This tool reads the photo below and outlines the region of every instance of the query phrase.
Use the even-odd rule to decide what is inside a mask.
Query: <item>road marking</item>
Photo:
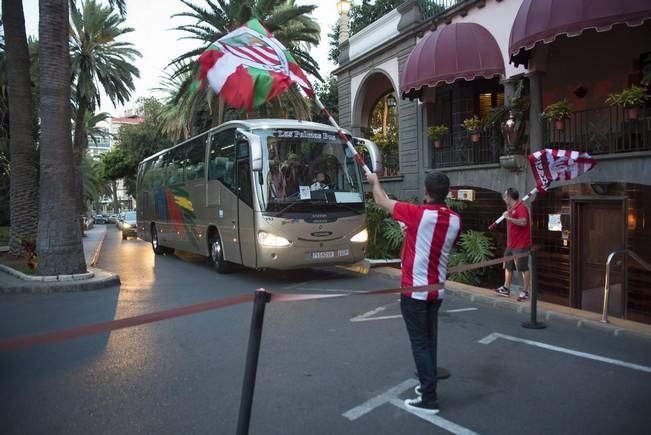
[[[314,282],[314,280],[309,280],[311,281],[307,281],[293,284],[289,286],[284,287],[285,291],[286,290],[292,289],[297,287],[306,285],[312,282]]]
[[[419,382],[413,378],[407,380],[379,395],[370,399],[362,404],[349,410],[341,415],[352,421],[353,421],[366,414],[378,407],[386,403],[390,403],[390,401],[407,390],[415,387]]]
[[[398,304],[399,300],[397,302],[393,302],[379,307],[367,312],[350,319],[351,322],[357,322],[375,320],[382,320],[396,318],[401,318],[401,315],[396,315],[373,317],[373,316],[385,310],[389,307]]]
[[[395,302],[377,308],[362,314],[350,319],[351,322],[358,322],[378,320],[385,320],[390,319],[401,318],[403,315],[398,315],[376,316],[375,315],[385,310],[390,306],[395,305]],[[469,308],[465,308],[446,310],[445,313],[454,313],[472,311],[479,310],[475,307],[471,307]]]
[[[455,423],[444,418],[437,414],[432,415],[410,409],[406,406],[402,400],[393,398],[390,403],[418,417],[427,421],[452,433],[460,435],[477,435],[477,433]]]
[[[464,308],[448,310],[445,312],[450,313],[456,313],[461,312],[474,311],[479,309],[475,307],[471,307],[469,308]]]
[[[326,288],[321,288],[301,287],[295,287],[292,289],[299,291],[311,291],[326,292],[347,293],[364,293],[367,291],[361,291],[344,289]]]
[[[353,421],[365,415],[375,409],[385,404],[391,404],[450,432],[455,434],[464,435],[476,435],[476,433],[444,418],[438,415],[429,415],[407,408],[402,400],[398,396],[406,391],[415,387],[419,382],[413,378],[407,380],[379,395],[372,398],[360,405],[349,410],[342,414],[343,417]]]
[[[551,345],[544,343],[520,338],[502,334],[500,333],[493,333],[477,342],[481,344],[490,344],[499,338],[511,341],[518,342],[545,349],[559,352],[575,356],[598,361],[620,366],[649,373],[651,373],[651,367],[641,365],[610,358],[588,353]]]

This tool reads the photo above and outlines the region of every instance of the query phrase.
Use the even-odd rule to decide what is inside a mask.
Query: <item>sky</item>
[[[126,0],[127,10],[127,19],[125,25],[135,30],[123,36],[120,40],[131,42],[143,56],[137,62],[141,77],[135,81],[136,89],[130,101],[134,102],[138,97],[165,95],[153,90],[159,85],[165,66],[175,57],[197,47],[197,41],[181,39],[185,34],[171,29],[188,22],[182,18],[170,18],[174,14],[188,9],[178,0]],[[314,14],[321,27],[321,42],[319,47],[312,49],[311,55],[318,63],[324,78],[336,67],[328,59],[328,34],[332,25],[337,22],[336,0],[297,0],[297,4],[318,4]],[[27,34],[37,36],[38,32],[38,0],[23,0]],[[102,96],[100,111],[106,111],[115,116],[122,116],[125,109],[133,108],[133,104],[128,104],[123,107],[114,107],[106,97]],[[197,5],[206,5],[202,0],[194,0]]]

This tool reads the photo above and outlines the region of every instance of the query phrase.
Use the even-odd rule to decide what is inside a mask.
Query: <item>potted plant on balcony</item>
[[[554,121],[555,128],[558,130],[564,130],[564,120],[569,119],[571,114],[572,106],[568,99],[565,98],[563,99],[551,104],[546,107],[541,115],[545,118],[549,119]]]
[[[571,114],[572,106],[568,99],[564,97],[564,99],[558,101],[547,106],[543,111],[542,116],[547,119],[553,120],[556,130],[564,130],[564,120],[569,119]]]
[[[463,126],[471,136],[472,142],[479,142],[480,136],[479,132],[481,124],[481,120],[475,115],[471,118],[467,118],[463,120]]]
[[[622,90],[622,92],[609,94],[606,102],[612,106],[616,106],[624,108],[627,114],[627,119],[632,120],[638,119],[639,115],[639,108],[643,106],[651,97],[647,94],[646,89],[635,85],[634,85],[629,88]]]
[[[441,148],[441,138],[448,133],[449,130],[447,126],[443,125],[438,125],[436,126],[432,126],[427,128],[427,135],[433,142],[434,148]]]

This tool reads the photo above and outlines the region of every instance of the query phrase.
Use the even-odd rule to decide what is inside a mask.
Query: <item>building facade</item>
[[[145,120],[132,112],[128,112],[122,117],[111,117],[108,124],[104,129],[106,134],[95,137],[88,137],[88,155],[93,158],[99,158],[100,155],[109,151],[119,145],[119,132],[121,127],[125,125],[133,125],[141,123]],[[135,199],[127,193],[123,180],[118,180],[116,184],[118,206],[120,210],[127,210],[135,208]],[[100,200],[99,209],[95,212],[106,214],[110,214],[114,212],[113,198],[105,195]]]
[[[531,201],[533,242],[541,247],[538,274],[542,299],[587,310],[601,311],[606,259],[614,250],[629,249],[651,263],[651,231],[649,224],[651,205],[642,199],[651,193],[651,108],[648,103],[639,105],[635,119],[624,108],[608,104],[608,96],[641,83],[645,66],[651,69],[651,3],[644,0],[593,0],[588,11],[580,0],[438,0],[409,0],[341,44],[338,70],[340,124],[361,136],[370,121],[369,112],[378,99],[390,93],[400,96],[398,106],[399,173],[384,180],[385,189],[399,198],[421,195],[423,176],[432,169],[447,172],[454,187],[476,190],[476,199],[463,214],[466,227],[483,230],[505,209],[500,195],[508,187],[516,187],[523,195],[535,186],[526,158],[527,154],[545,148],[587,151],[599,161],[595,169],[571,181],[554,183],[549,191]],[[612,277],[610,314],[651,323],[651,273],[624,254]],[[559,122],[544,117],[545,108],[560,101],[569,103],[567,116]],[[443,125],[449,130],[436,144],[426,135],[428,127]],[[477,138],[463,126],[475,116],[483,121]],[[492,233],[500,246],[504,246],[505,226]]]

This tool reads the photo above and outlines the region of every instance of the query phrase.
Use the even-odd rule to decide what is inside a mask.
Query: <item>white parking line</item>
[[[477,342],[481,344],[490,344],[499,338],[511,341],[518,342],[545,349],[559,352],[575,356],[598,361],[620,366],[649,373],[651,373],[651,367],[641,365],[601,356],[584,352],[576,351],[571,349],[555,346],[540,342],[528,340],[499,333],[493,333]]]
[[[408,379],[400,384],[375,397],[372,398],[360,405],[349,410],[341,415],[352,421],[353,421],[382,405],[389,402],[405,391],[414,387],[420,383],[414,379]]]
[[[325,292],[348,293],[364,293],[367,291],[349,290],[345,289],[325,288],[300,287],[295,287],[292,289],[299,291],[306,291]]]
[[[360,405],[349,410],[341,415],[351,421],[356,420],[380,406],[389,403],[452,433],[462,435],[476,435],[476,433],[444,418],[439,415],[428,415],[417,411],[411,410],[405,406],[403,401],[398,398],[400,394],[415,387],[419,382],[415,379],[409,379],[375,397],[372,398]]]
[[[471,307],[469,308],[464,308],[448,310],[445,312],[450,313],[456,313],[461,312],[474,311],[479,309],[475,307]]]
[[[477,435],[477,433],[455,423],[444,418],[437,414],[433,415],[428,414],[412,410],[406,407],[403,401],[399,399],[392,399],[390,403],[437,426],[442,428],[454,434],[461,435]]]
[[[390,319],[401,318],[403,315],[395,315],[379,316],[373,317],[374,315],[379,313],[385,310],[390,306],[396,304],[395,302],[390,304],[384,305],[362,314],[350,319],[351,322],[359,322],[377,320],[385,320]],[[470,308],[465,308],[446,310],[445,313],[457,313],[461,312],[474,311],[479,309],[475,307],[468,307]]]

